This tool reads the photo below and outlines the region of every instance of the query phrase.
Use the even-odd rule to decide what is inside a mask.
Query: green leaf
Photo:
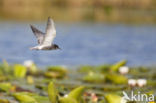
[[[63,97],[59,99],[59,103],[80,103],[78,102],[74,99],[70,97]]]
[[[112,82],[116,84],[126,84],[128,80],[127,77],[126,77],[122,75],[116,74],[112,73],[114,74],[107,74],[107,77],[106,75],[107,80]]]
[[[29,94],[23,93],[14,93],[13,95],[18,101],[23,102],[27,102],[38,103],[33,97],[28,95]]]
[[[52,67],[48,67],[48,71],[46,73],[45,71],[45,76],[49,78],[62,78],[66,76],[67,71],[64,67],[58,66],[50,66]]]
[[[123,60],[113,65],[111,68],[112,71],[118,71],[118,70],[120,67],[125,65],[127,61],[125,60]]]
[[[108,103],[125,103],[127,102],[123,99],[122,98],[121,96],[114,94],[109,94],[105,95],[105,97]]]
[[[105,82],[105,75],[103,74],[90,72],[89,74],[83,77],[83,80],[87,82],[96,83],[101,83]]]
[[[58,94],[56,89],[53,83],[54,82],[50,82],[48,86],[48,95],[51,102],[52,103],[57,103],[57,96]]]
[[[84,91],[85,87],[83,86],[81,86],[71,91],[68,96],[78,101],[80,101],[82,96],[82,94]]]
[[[48,67],[48,71],[57,72],[65,75],[67,72],[66,68],[65,68],[62,66],[50,66],[52,67]]]
[[[5,60],[3,60],[3,64],[4,70],[5,73],[9,73],[10,72],[10,68],[8,62]]]
[[[34,63],[27,69],[31,72],[29,73],[35,74],[37,71],[37,67]]]
[[[9,83],[0,83],[0,90],[8,92],[11,88],[13,86]]]
[[[14,65],[14,76],[18,78],[24,78],[26,74],[27,70],[25,66],[19,64],[15,64],[17,65]]]
[[[6,99],[0,99],[0,103],[11,103]]]
[[[27,83],[29,84],[33,84],[34,82],[34,80],[32,76],[27,76]]]
[[[49,98],[46,96],[33,95],[35,96],[31,96],[39,103],[50,103]]]

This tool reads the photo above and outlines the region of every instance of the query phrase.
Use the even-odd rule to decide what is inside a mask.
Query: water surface
[[[54,42],[59,45],[62,50],[50,51],[32,51],[28,49],[31,47],[37,45],[37,41],[30,28],[28,23],[4,22],[0,22],[0,59],[6,59],[10,63],[22,63],[26,60],[32,60],[37,63],[37,65],[43,66],[50,65],[79,65],[88,64],[95,65],[109,63],[114,63],[120,60],[124,59],[128,60],[128,64],[133,66],[134,65],[150,65],[156,63],[156,25],[133,25],[113,24],[109,24],[87,23],[56,23],[57,35]],[[44,31],[45,27],[45,23],[30,23]]]

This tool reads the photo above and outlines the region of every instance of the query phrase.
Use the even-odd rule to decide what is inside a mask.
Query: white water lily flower
[[[133,87],[136,86],[137,82],[137,80],[133,79],[129,79],[128,81],[128,85]]]
[[[119,68],[119,73],[122,74],[127,74],[129,71],[129,67],[127,66],[123,66]]]
[[[145,79],[138,79],[137,81],[137,85],[140,87],[142,87],[146,85],[147,84],[147,80]]]
[[[68,94],[65,94],[64,97],[68,97]]]
[[[23,65],[27,67],[30,67],[35,63],[31,60],[27,60],[25,61],[24,61]]]

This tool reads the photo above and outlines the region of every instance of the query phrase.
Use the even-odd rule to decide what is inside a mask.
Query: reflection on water
[[[72,24],[64,24],[56,23],[57,36],[54,42],[60,46],[63,50],[49,51],[29,51],[29,47],[35,46],[37,43],[36,39],[32,33],[31,29],[29,27],[29,23],[6,23],[2,22],[0,25],[0,58],[5,59],[9,62],[14,63],[21,63],[25,60],[33,59],[38,65],[42,66],[49,65],[70,65],[89,64],[93,65],[107,63],[113,63],[122,59],[127,59],[130,65],[145,65],[152,64],[156,63],[156,46],[155,48],[156,40],[156,31],[155,26],[151,25],[147,26],[147,25],[142,26],[128,25],[122,25],[116,24],[112,25],[104,24],[86,24],[82,23]],[[37,27],[44,31],[45,24],[41,23],[36,23]]]

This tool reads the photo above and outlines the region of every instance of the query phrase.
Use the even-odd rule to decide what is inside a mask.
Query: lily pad
[[[90,72],[89,74],[83,77],[83,80],[87,82],[96,83],[101,83],[105,82],[105,75],[103,74]]]
[[[11,83],[0,83],[0,90],[7,92],[9,92],[9,91],[12,87]]]
[[[62,77],[66,76],[67,71],[64,67],[58,66],[50,66],[52,67],[48,67],[48,71],[46,73],[45,71],[45,76],[51,78],[64,78]]]
[[[34,82],[33,77],[31,76],[27,76],[27,83],[29,84],[33,84]]]
[[[59,103],[80,103],[78,102],[74,99],[70,97],[62,97],[59,99]]]
[[[24,92],[20,93],[14,93],[13,95],[18,101],[23,102],[27,102],[38,103],[34,98],[26,93],[22,93]]]
[[[112,73],[114,74],[107,74],[106,79],[107,77],[107,80],[113,83],[118,84],[126,84],[128,80],[127,77],[126,77],[122,75],[116,74]]]
[[[121,96],[114,94],[108,94],[106,95],[105,96],[105,97],[108,103],[126,103],[126,99],[125,101]]]
[[[5,99],[0,99],[0,103],[10,103],[9,100]]]
[[[53,83],[54,82],[50,82],[48,86],[48,95],[51,102],[52,103],[57,103],[57,97],[58,93]]]
[[[18,78],[24,78],[26,74],[27,70],[25,66],[19,64],[15,64],[17,65],[14,65],[14,76]]]

